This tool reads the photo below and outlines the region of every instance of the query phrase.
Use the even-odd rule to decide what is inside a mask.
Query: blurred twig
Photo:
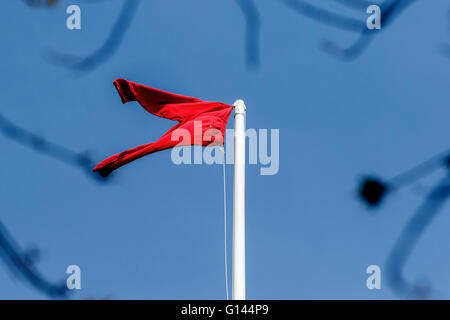
[[[51,298],[66,298],[68,291],[65,281],[58,284],[54,284],[45,279],[35,266],[34,260],[31,255],[21,250],[11,235],[6,229],[0,221],[0,256],[15,276],[23,278],[37,290]]]
[[[113,26],[104,44],[97,50],[91,54],[84,57],[76,55],[64,53],[51,49],[46,50],[46,56],[53,64],[64,66],[77,71],[86,72],[91,71],[105,62],[117,51],[130,24],[136,12],[140,0],[125,0],[120,14]],[[242,11],[246,21],[245,46],[246,64],[248,68],[258,69],[260,64],[260,51],[259,44],[261,19],[254,0],[235,0]],[[52,4],[56,4],[59,0],[25,0],[28,5],[41,6]],[[105,0],[83,0],[83,2],[92,3],[102,2]]]
[[[377,177],[369,176],[364,177],[359,189],[359,195],[362,201],[366,203],[367,205],[375,207],[381,204],[382,201],[388,193],[401,188],[414,182],[435,170],[443,166],[448,166],[450,159],[450,150],[440,153],[412,168],[388,180],[384,180]]]
[[[341,48],[333,42],[325,39],[322,43],[322,48],[327,52],[335,56],[344,60],[352,60],[360,56],[368,46],[374,38],[374,37],[379,31],[383,30],[393,22],[394,18],[401,13],[417,0],[385,0],[380,6],[381,12],[382,30],[369,30],[364,23],[364,25],[360,32],[359,38],[351,45],[345,48]]]
[[[350,18],[334,13],[311,4],[305,1],[301,0],[281,0],[282,3],[292,10],[302,15],[319,21],[325,24],[342,29],[355,32],[359,32],[364,25],[365,27],[365,23],[361,21],[356,19]]]
[[[413,168],[406,171],[390,180],[386,181],[373,177],[366,177],[361,184],[359,194],[361,199],[367,204],[372,207],[379,206],[386,195],[391,192],[414,182],[435,170],[444,166],[448,171],[447,176],[443,179],[430,191],[425,200],[407,224],[393,248],[386,262],[389,283],[397,293],[405,296],[417,298],[430,298],[433,293],[430,287],[421,286],[417,284],[411,284],[404,278],[403,271],[407,261],[418,241],[442,208],[445,202],[450,196],[450,150],[437,155]]]
[[[246,20],[245,50],[246,54],[246,64],[248,68],[258,68],[260,63],[259,43],[260,33],[260,27],[261,23],[259,13],[257,8],[253,0],[236,0],[236,1],[243,13]]]
[[[430,298],[432,294],[431,288],[426,288],[416,284],[409,283],[405,278],[403,273],[406,263],[418,241],[442,208],[446,201],[450,196],[450,173],[436,185],[431,191],[423,203],[406,225],[396,243],[390,253],[386,264],[388,275],[388,280],[392,288],[399,294],[421,298]]]
[[[91,171],[95,164],[95,163],[87,154],[75,152],[64,147],[48,141],[38,135],[21,128],[0,114],[0,134],[6,137],[32,149],[37,152],[44,154],[67,164],[77,167],[94,179],[100,182],[105,180],[103,179],[99,179],[98,175],[94,175]]]
[[[450,149],[440,153],[406,171],[401,173],[390,179],[390,184],[392,187],[397,189],[414,182],[437,169],[448,165],[448,161],[450,158]]]
[[[84,57],[59,52],[52,50],[48,50],[47,55],[50,60],[51,61],[56,64],[65,66],[72,69],[83,72],[91,71],[107,61],[118,49],[123,39],[125,34],[129,27],[137,10],[140,0],[124,0],[122,9],[120,14],[113,26],[104,44],[97,50],[91,54]]]
[[[326,24],[331,25],[340,29],[359,33],[359,38],[353,44],[346,48],[342,48],[329,40],[323,40],[321,44],[322,49],[332,55],[343,60],[353,60],[361,55],[371,42],[376,34],[390,25],[396,17],[417,0],[386,0],[379,4],[381,12],[382,29],[380,30],[369,30],[366,25],[367,22],[339,15],[313,5],[304,0],[281,0],[286,6],[300,14],[314,19]],[[342,4],[356,8],[366,8],[362,7],[369,4],[364,1],[350,0],[338,0]]]

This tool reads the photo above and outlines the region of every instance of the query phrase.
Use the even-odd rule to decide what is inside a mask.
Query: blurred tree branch
[[[41,153],[65,163],[75,167],[79,168],[90,177],[100,182],[104,182],[104,179],[99,179],[97,174],[92,174],[92,169],[95,165],[95,163],[88,154],[84,153],[75,152],[64,147],[48,141],[40,136],[21,128],[0,114],[0,134],[29,148],[39,153]]]
[[[446,201],[450,196],[450,150],[437,155],[413,168],[387,181],[382,180],[374,177],[366,177],[360,186],[359,193],[361,200],[371,207],[379,206],[388,193],[415,182],[426,175],[439,168],[443,167],[448,170],[446,177],[436,184],[429,193],[423,203],[406,225],[388,257],[386,264],[389,284],[396,293],[407,297],[422,298],[429,298],[433,295],[433,291],[428,287],[410,283],[404,278],[403,271],[407,261],[421,237],[442,208]]]
[[[140,0],[124,0],[120,15],[119,16],[113,25],[109,34],[102,46],[91,54],[85,57],[62,53],[52,50],[48,50],[47,55],[51,62],[79,71],[84,72],[92,71],[93,70],[111,58],[118,49],[136,13]]]
[[[433,293],[430,287],[426,287],[416,284],[409,283],[405,278],[403,272],[407,261],[420,238],[430,226],[432,222],[437,216],[450,196],[450,171],[449,174],[438,183],[431,191],[423,203],[406,225],[390,253],[386,264],[388,275],[388,280],[391,286],[398,294],[421,298],[431,298]]]
[[[70,68],[79,71],[85,72],[92,71],[110,58],[118,50],[126,32],[129,27],[136,12],[140,0],[125,0],[121,12],[103,45],[97,50],[91,54],[84,57],[71,54],[62,53],[51,49],[47,50],[46,55],[52,63]],[[246,21],[245,46],[246,64],[248,69],[258,69],[260,64],[260,54],[259,43],[261,19],[257,8],[253,0],[235,0],[242,12]],[[59,0],[25,0],[29,5],[40,6],[56,4]],[[83,2],[92,3],[102,2],[105,0],[83,0]]]
[[[359,32],[366,23],[356,19],[350,18],[337,14],[331,12],[301,0],[282,0],[280,1],[290,9],[306,17],[319,21],[323,23],[337,28],[355,32]]]
[[[14,239],[1,222],[0,223],[0,255],[13,274],[17,277],[21,278],[26,281],[37,290],[51,298],[66,298],[68,291],[65,281],[64,281],[59,284],[54,284],[45,279],[35,266],[36,249],[34,252],[23,252],[19,247]]]
[[[399,15],[417,0],[385,0],[380,5],[382,26],[382,30],[369,30],[366,25],[365,21],[362,21],[333,13],[302,0],[281,0],[287,7],[302,15],[332,26],[336,27],[340,29],[359,33],[359,38],[352,44],[346,48],[342,48],[329,40],[323,40],[320,47],[326,52],[333,55],[338,58],[349,61],[359,57],[374,39],[374,36],[387,27],[395,20],[395,17]],[[351,0],[339,0],[340,3],[358,9],[366,9],[365,5],[369,5],[365,1]]]
[[[253,0],[236,0],[236,1],[243,13],[246,21],[245,49],[246,57],[246,64],[248,68],[259,68],[260,62],[260,50],[259,46],[260,30],[261,21],[259,13],[257,8]]]

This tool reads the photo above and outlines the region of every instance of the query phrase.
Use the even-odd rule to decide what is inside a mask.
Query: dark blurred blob
[[[362,182],[360,186],[359,193],[360,198],[370,207],[378,207],[381,203],[389,189],[388,185],[380,180],[376,178],[372,177],[365,177]]]
[[[257,8],[253,0],[236,0],[236,1],[243,13],[246,21],[245,51],[246,53],[246,64],[249,69],[255,69],[259,68],[260,62],[260,51],[259,44],[261,19]]]
[[[14,276],[27,282],[40,292],[53,299],[59,299],[66,298],[68,293],[66,282],[64,281],[58,284],[50,283],[39,271],[35,265],[36,258],[38,257],[39,252],[36,248],[29,251],[22,251],[19,247],[14,239],[1,222],[0,223],[0,256],[6,264]]]
[[[342,48],[329,40],[323,40],[320,47],[326,52],[333,55],[338,58],[348,61],[358,58],[368,46],[374,38],[374,36],[391,24],[398,15],[417,0],[386,0],[379,4],[381,11],[381,18],[382,26],[381,30],[369,30],[366,25],[366,20],[359,20],[336,14],[316,6],[306,1],[300,0],[280,0],[285,5],[298,13],[321,22],[338,28],[344,30],[357,32],[361,35],[353,44],[346,48]],[[370,4],[369,2],[357,0],[336,0],[340,3],[365,12],[365,10]]]
[[[387,275],[389,284],[397,294],[407,297],[423,299],[430,298],[436,298],[430,285],[424,286],[419,284],[409,283],[405,278],[403,272],[407,261],[420,238],[428,228],[432,222],[437,216],[450,196],[450,171],[449,174],[436,185],[431,191],[423,203],[408,222],[390,253],[386,265]]]
[[[23,145],[28,147],[39,153],[41,153],[78,168],[95,180],[101,182],[108,181],[91,172],[95,166],[95,163],[88,154],[75,152],[66,148],[66,147],[49,142],[40,136],[27,131],[21,128],[0,114],[0,134]]]
[[[125,0],[119,16],[113,26],[106,40],[102,46],[91,54],[83,57],[59,52],[52,50],[48,50],[46,53],[47,58],[52,62],[58,65],[61,65],[80,72],[88,72],[95,69],[113,56],[119,47],[136,13],[140,0]]]

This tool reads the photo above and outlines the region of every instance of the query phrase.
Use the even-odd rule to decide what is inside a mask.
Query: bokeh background
[[[358,196],[360,179],[370,173],[387,179],[449,148],[449,100],[450,60],[440,48],[450,42],[449,1],[417,1],[391,18],[360,56],[345,62],[320,48],[322,38],[346,47],[358,38],[358,34],[330,26],[315,18],[292,10],[287,1],[256,0],[257,14],[240,1],[129,1],[129,6],[137,5],[135,14],[123,11],[124,1],[61,1],[51,6],[31,6],[24,0],[2,2],[0,68],[1,115],[24,130],[82,155],[86,153],[94,164],[115,153],[152,141],[173,125],[171,121],[151,116],[136,104],[122,104],[111,82],[119,77],[172,92],[230,104],[241,97],[247,104],[247,128],[280,128],[280,172],[274,176],[259,176],[259,165],[247,166],[247,294],[249,299],[387,299],[410,298],[395,291],[386,278],[386,260],[402,230],[436,182],[447,173],[443,167],[386,198],[378,208],[368,208]],[[68,264],[81,266],[83,287],[66,298],[163,299],[225,299],[222,196],[222,166],[175,166],[170,160],[170,150],[151,155],[118,170],[111,180],[98,181],[81,165],[70,163],[70,156],[56,158],[39,149],[39,140],[30,147],[4,132],[0,137],[0,220],[22,250],[39,247],[40,259],[28,262],[53,284],[64,281]],[[432,288],[439,298],[450,297],[449,206],[445,206],[417,243],[403,271],[405,278]],[[14,270],[4,253],[0,268],[0,299],[48,299],[47,295]],[[365,26],[366,10],[343,5],[343,1],[322,0],[314,3],[334,13],[360,20]],[[66,29],[66,7],[72,3],[82,7],[82,30]],[[382,269],[382,290],[368,290],[366,268],[374,263]],[[100,49],[108,38],[118,40],[98,54],[99,63],[77,68],[73,62]],[[232,208],[232,165],[227,166],[228,208]],[[228,211],[228,226],[232,226],[232,211]],[[116,22],[121,13],[128,21]],[[75,56],[63,59],[57,52]],[[231,248],[231,227],[227,238]]]

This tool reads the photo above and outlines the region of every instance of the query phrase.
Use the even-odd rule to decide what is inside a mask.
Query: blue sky
[[[231,103],[241,97],[247,104],[247,128],[280,128],[280,172],[274,176],[260,176],[258,166],[247,166],[247,295],[249,299],[398,299],[382,278],[382,290],[367,290],[365,268],[374,263],[382,267],[401,230],[424,197],[414,189],[405,189],[388,198],[381,210],[371,212],[354,196],[360,176],[369,173],[390,177],[449,147],[448,138],[450,60],[437,51],[438,44],[450,40],[446,1],[419,1],[382,32],[361,57],[349,64],[335,59],[317,48],[319,40],[327,38],[349,45],[356,35],[331,28],[296,14],[276,0],[257,0],[261,16],[261,70],[247,71],[244,56],[245,21],[235,1],[142,1],[123,42],[113,57],[94,71],[81,76],[43,60],[43,52],[49,48],[79,55],[91,53],[104,41],[121,8],[122,1],[106,1],[90,5],[82,3],[82,31],[67,31],[65,8],[75,1],[65,1],[51,10],[31,9],[18,0],[3,3],[0,84],[2,114],[21,126],[79,152],[89,150],[98,162],[117,152],[155,140],[173,123],[150,115],[134,103],[123,106],[111,82],[120,77],[161,89],[207,100]],[[170,160],[170,150],[154,154],[120,169],[111,183],[99,184],[76,168],[39,154],[0,135],[0,200],[0,218],[23,247],[36,244],[43,252],[39,267],[48,279],[63,280],[68,264],[82,267],[82,290],[73,294],[72,298],[167,299],[223,299],[225,295],[223,257],[222,166],[175,166]],[[450,221],[447,205],[418,244],[404,272],[408,280],[426,279],[446,298],[450,293],[450,257],[445,251]],[[15,280],[4,264],[0,264],[0,299],[46,299],[26,283]],[[365,17],[325,0],[324,7],[357,17]],[[420,182],[426,190],[444,173],[440,171]],[[232,208],[232,165],[228,169],[228,208]]]

